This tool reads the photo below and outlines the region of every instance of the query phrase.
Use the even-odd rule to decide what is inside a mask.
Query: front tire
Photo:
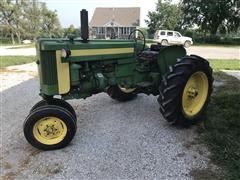
[[[29,114],[24,123],[24,135],[28,142],[34,147],[43,150],[53,150],[63,148],[69,144],[73,138],[76,132],[77,127],[74,118],[71,113],[63,108],[58,106],[52,105],[46,105],[35,109],[34,111]]]
[[[184,44],[185,49],[186,48],[189,48],[191,46],[191,42],[190,41],[186,41]]]
[[[48,105],[52,105],[59,106],[66,109],[67,110],[77,119],[75,111],[71,105],[65,101],[61,99],[53,98],[49,100],[48,101],[44,99],[40,101],[33,106],[30,111],[30,113],[34,111],[36,109],[42,106]]]
[[[192,56],[187,56],[179,60],[177,63],[170,67],[168,72],[164,75],[159,91],[160,94],[158,98],[158,101],[160,105],[160,111],[168,122],[172,124],[189,125],[194,124],[198,122],[203,119],[203,116],[209,101],[212,90],[212,85],[213,81],[212,74],[212,70],[207,60],[197,56],[191,55]]]

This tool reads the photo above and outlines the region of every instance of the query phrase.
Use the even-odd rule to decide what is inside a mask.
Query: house
[[[138,7],[130,7],[124,8],[126,7],[122,8],[96,8],[92,18],[89,25],[90,29],[90,36],[94,39],[125,39],[129,37],[130,32],[140,26],[140,8]]]

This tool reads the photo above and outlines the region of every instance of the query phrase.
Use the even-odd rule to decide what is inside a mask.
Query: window
[[[124,35],[130,34],[130,27],[123,27],[122,30],[122,34],[126,34]]]
[[[161,31],[160,34],[161,35],[165,35],[165,31]]]
[[[98,27],[97,30],[97,34],[105,34],[105,27]]]
[[[173,32],[167,32],[167,36],[173,36]]]
[[[122,34],[123,34],[123,28],[121,27],[119,27],[119,33]]]
[[[174,32],[174,36],[177,37],[181,37],[180,33],[176,32]]]

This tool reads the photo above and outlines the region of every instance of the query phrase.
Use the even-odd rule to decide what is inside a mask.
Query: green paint
[[[56,50],[69,49],[73,52],[68,59],[63,58],[60,60],[64,63],[69,63],[70,81],[70,92],[61,96],[65,99],[80,98],[85,98],[97,93],[105,91],[108,86],[117,84],[124,85],[131,87],[136,87],[140,93],[152,94],[157,95],[162,75],[166,73],[169,65],[173,65],[177,59],[186,55],[186,51],[183,47],[177,46],[167,47],[160,50],[157,60],[152,61],[146,60],[139,60],[136,55],[142,45],[141,43],[130,40],[92,40],[87,43],[83,43],[79,40],[75,40],[72,42],[66,39],[43,39],[39,39],[37,43],[37,57],[39,64],[40,90],[42,94],[52,96],[59,94],[58,87],[58,76],[56,62]],[[134,50],[133,52],[129,52],[129,50]]]

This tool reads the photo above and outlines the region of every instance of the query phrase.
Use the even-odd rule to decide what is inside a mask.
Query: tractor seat
[[[149,51],[142,51],[142,52],[138,54],[138,59],[144,61],[154,61],[158,59],[158,56],[159,52],[155,51],[151,51],[147,50]]]

